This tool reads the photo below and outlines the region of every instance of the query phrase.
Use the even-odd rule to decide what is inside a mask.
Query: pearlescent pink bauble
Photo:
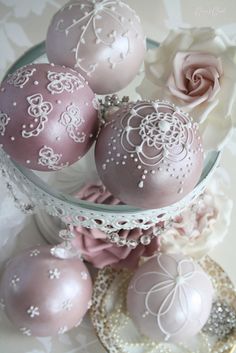
[[[1,281],[1,299],[4,304],[7,316],[14,325],[19,328],[22,333],[27,335],[42,336],[50,336],[63,333],[78,325],[91,305],[92,283],[89,272],[83,262],[77,258],[61,259],[55,257],[51,255],[49,246],[39,246],[25,251],[9,261],[6,268]]]
[[[0,142],[5,150],[14,160],[31,169],[43,171],[55,171],[67,166],[79,160],[88,150],[95,139],[98,129],[98,114],[95,108],[94,94],[81,75],[71,69],[51,64],[33,64],[21,68],[6,78],[0,88]]]
[[[107,123],[101,130],[96,143],[95,156],[96,164],[99,175],[103,183],[112,194],[126,204],[142,208],[159,208],[170,205],[180,200],[194,188],[200,177],[203,166],[203,152],[201,138],[198,132],[198,125],[186,114],[176,107],[167,102],[158,101],[150,102],[141,101],[136,103],[131,103],[121,108],[111,116],[112,120]]]
[[[209,278],[199,265],[191,259],[180,255],[169,255],[160,253],[144,263],[135,273],[130,282],[127,295],[127,307],[129,314],[141,333],[154,340],[165,340],[171,342],[178,342],[183,341],[197,334],[202,328],[206,322],[210,314],[214,292],[212,284]]]
[[[46,46],[46,50],[49,60],[54,63],[71,67],[78,71],[84,76],[95,93],[102,94],[111,93],[119,90],[127,86],[136,75],[143,61],[146,48],[145,39],[139,18],[135,12],[127,4],[122,1],[98,0],[100,1],[80,0],[73,0],[68,3],[54,16],[47,33]]]

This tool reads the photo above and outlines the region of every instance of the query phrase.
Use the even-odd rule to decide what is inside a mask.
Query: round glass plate
[[[88,154],[77,163],[59,172],[41,173],[32,171],[21,166],[17,163],[9,158],[3,150],[0,150],[0,162],[3,175],[7,177],[17,186],[19,191],[23,194],[27,201],[24,205],[26,205],[26,209],[35,210],[44,210],[51,215],[60,217],[66,224],[81,225],[90,228],[95,227],[107,232],[111,232],[123,229],[131,229],[137,227],[145,229],[158,222],[163,221],[167,221],[174,216],[179,213],[194,199],[202,193],[209,179],[218,163],[220,152],[214,151],[209,152],[205,157],[204,168],[199,182],[193,191],[177,203],[161,209],[149,210],[144,210],[125,205],[111,205],[97,204],[81,200],[72,196],[87,180],[98,181],[93,155],[93,147]],[[28,50],[10,69],[7,74],[13,72],[20,67],[33,62],[48,62],[45,53],[45,44],[44,42]],[[140,74],[126,89],[118,93],[121,95],[129,95],[134,99],[133,93],[143,76]],[[148,39],[147,46],[149,49],[157,47],[158,43]],[[8,183],[8,187],[13,194],[13,188],[12,184]],[[18,197],[14,196],[17,201]],[[60,182],[64,179],[64,183]]]

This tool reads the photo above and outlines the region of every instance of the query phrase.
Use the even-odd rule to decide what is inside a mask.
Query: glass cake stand
[[[159,222],[167,222],[176,215],[178,214],[203,192],[210,178],[218,164],[221,152],[215,151],[210,151],[205,157],[203,171],[199,182],[193,191],[178,202],[167,207],[159,209],[144,210],[125,205],[109,205],[97,204],[77,199],[59,188],[51,176],[55,173],[58,178],[58,173],[66,173],[69,182],[70,169],[74,174],[78,170],[78,181],[80,174],[80,166],[83,166],[83,175],[89,175],[94,174],[93,161],[93,156],[91,151],[80,161],[74,165],[59,172],[50,172],[49,182],[44,180],[48,178],[48,173],[38,173],[25,168],[14,161],[0,148],[0,163],[2,174],[6,179],[7,187],[12,194],[16,203],[26,212],[36,212],[45,211],[50,215],[59,217],[64,223],[76,226],[81,225],[88,228],[98,228],[108,233],[119,231],[121,229],[132,229],[138,227],[142,229],[146,229]],[[13,72],[18,68],[32,62],[47,62],[45,54],[45,42],[35,46],[25,53],[10,69],[7,74]],[[148,39],[147,44],[148,48],[158,47],[158,43]],[[95,174],[94,179],[99,178]],[[125,91],[128,96],[129,92]]]

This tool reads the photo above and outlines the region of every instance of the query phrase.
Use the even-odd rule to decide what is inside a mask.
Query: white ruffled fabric
[[[163,233],[161,240],[161,251],[169,253],[176,253],[181,252],[194,258],[199,259],[210,252],[214,247],[222,242],[227,234],[231,220],[233,201],[227,196],[225,187],[228,183],[225,180],[225,174],[224,169],[218,169],[201,198],[197,202],[193,204],[193,210],[190,206],[179,216],[175,218],[172,228]]]

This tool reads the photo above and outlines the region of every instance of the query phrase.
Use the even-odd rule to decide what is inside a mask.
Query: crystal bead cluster
[[[220,339],[224,338],[231,333],[232,330],[236,328],[236,311],[226,303],[224,302],[218,301],[213,304],[211,314],[209,318],[209,319],[204,327],[203,332],[207,333],[207,334],[216,336]]]
[[[118,109],[123,105],[128,103],[129,101],[129,96],[123,96],[123,98],[121,99],[115,94],[111,95],[106,95],[104,99],[99,99],[99,103],[100,117],[103,123],[104,122],[108,120],[108,116],[110,112],[110,110],[114,111],[114,109]]]
[[[120,247],[127,246],[134,249],[140,244],[146,246],[150,244],[153,238],[158,237],[165,231],[172,227],[173,221],[169,220],[165,222],[160,222],[163,224],[159,225],[156,225],[154,229],[152,234],[146,235],[146,234],[141,236],[137,239],[124,238],[120,236],[118,232],[113,232],[109,234],[108,232],[107,236],[107,241],[112,243],[115,244]]]

